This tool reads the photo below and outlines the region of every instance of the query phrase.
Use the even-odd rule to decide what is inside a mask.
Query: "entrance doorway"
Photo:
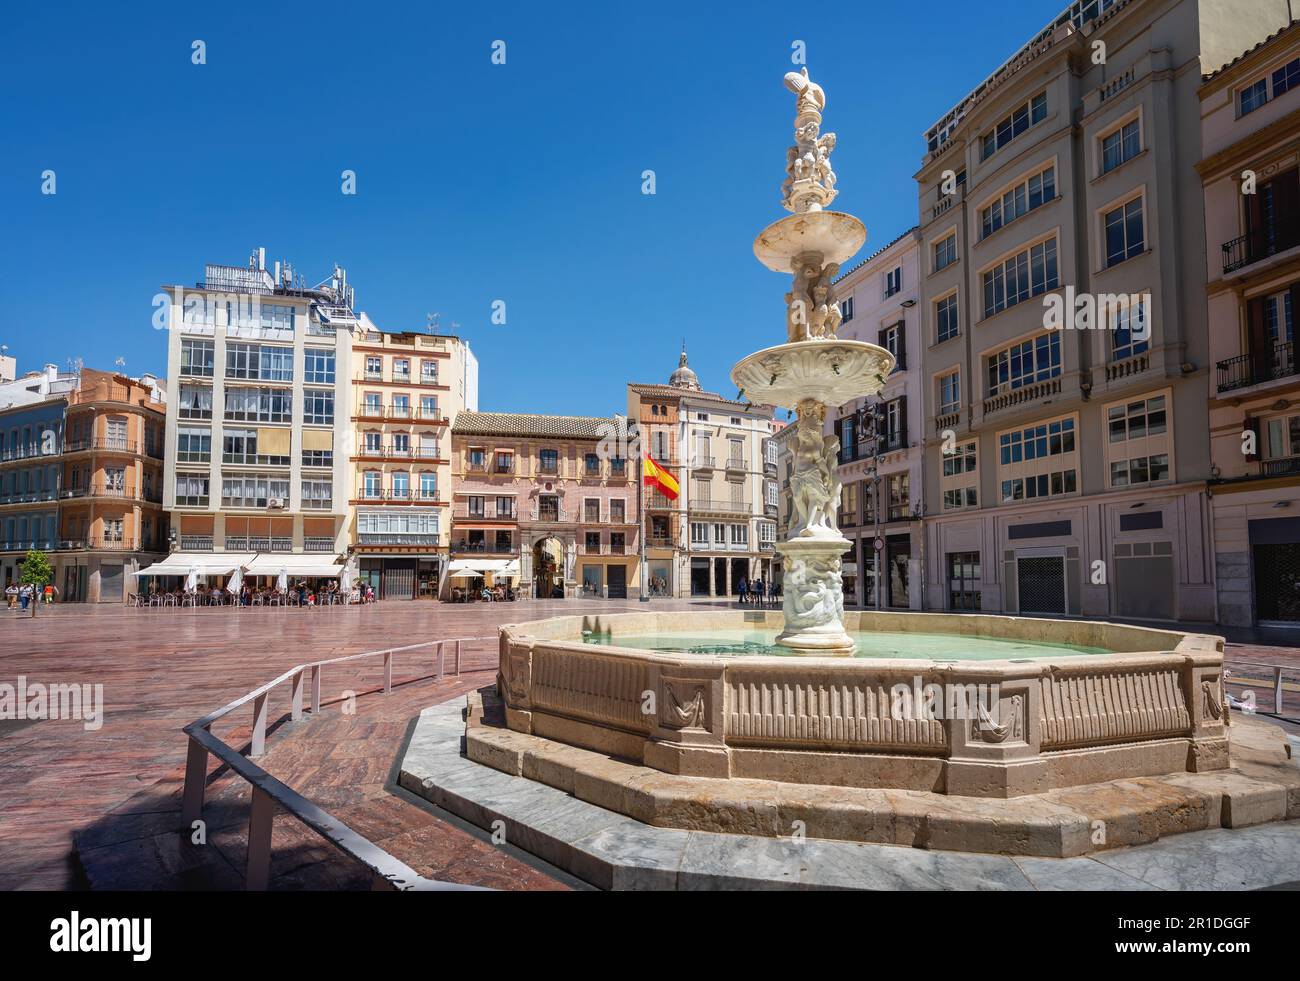
[[[1060,556],[1017,557],[1018,612],[1023,613],[1066,613],[1064,559]]]
[[[886,569],[886,606],[893,608],[910,608],[909,593],[910,536],[892,536],[887,539],[886,550],[887,554]]]
[[[709,563],[708,558],[692,558],[691,563],[691,596],[709,596],[710,588]]]
[[[747,580],[749,577],[749,559],[732,558],[731,563],[731,594],[738,595],[741,580]]]
[[[383,566],[382,598],[410,600],[415,597],[416,560],[386,559]]]
[[[727,560],[724,558],[714,558],[714,574],[713,595],[724,597],[728,595],[727,584]]]
[[[1257,622],[1300,623],[1300,544],[1257,544],[1252,547],[1254,563],[1254,587]]]
[[[548,537],[538,541],[534,546],[533,555],[535,594],[538,599],[563,598],[565,585],[564,576],[564,545],[555,537]]]
[[[627,599],[627,593],[626,566],[608,566],[608,598]]]

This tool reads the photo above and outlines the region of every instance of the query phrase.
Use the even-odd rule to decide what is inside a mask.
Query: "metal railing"
[[[1230,685],[1240,687],[1250,692],[1253,700],[1253,686],[1269,685],[1271,689],[1272,712],[1261,712],[1252,700],[1249,711],[1283,718],[1284,695],[1285,691],[1300,692],[1300,681],[1284,681],[1284,675],[1290,672],[1300,680],[1300,669],[1290,666],[1235,659],[1229,655],[1225,656],[1224,681],[1225,688]],[[1271,679],[1251,677],[1253,667],[1271,674]],[[1240,677],[1235,677],[1237,665],[1244,667],[1245,671],[1240,672]],[[1236,703],[1233,707],[1242,708],[1242,700],[1234,699]]]
[[[182,535],[180,538],[180,547],[182,551],[213,551],[213,536],[204,536]]]
[[[1220,393],[1250,386],[1264,382],[1296,375],[1297,369],[1292,341],[1272,344],[1272,350],[1266,350],[1257,355],[1252,352],[1216,362],[1217,388]]]
[[[306,678],[311,672],[310,718],[319,719],[322,707],[321,680],[324,667],[374,658],[383,658],[383,694],[392,692],[394,655],[436,647],[434,680],[441,681],[445,675],[445,645],[455,644],[455,675],[460,676],[463,641],[492,641],[495,637],[468,637],[424,642],[300,664],[184,728],[188,743],[181,816],[182,830],[188,832],[203,815],[210,755],[250,784],[252,793],[249,818],[245,883],[248,890],[264,890],[269,886],[273,820],[276,805],[344,853],[371,870],[376,888],[387,887],[402,891],[417,890],[484,891],[477,887],[425,879],[414,870],[252,762],[264,754],[266,746],[269,695],[280,685],[289,682],[289,715],[292,722],[303,719]],[[243,706],[252,704],[252,732],[247,754],[231,746],[211,732],[212,725]],[[425,676],[406,680],[403,684],[423,680]]]
[[[1225,275],[1259,261],[1300,245],[1300,213],[1281,214],[1267,226],[1225,242],[1222,246],[1223,271]]]

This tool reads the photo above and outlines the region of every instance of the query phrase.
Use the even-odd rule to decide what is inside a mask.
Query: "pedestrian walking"
[[[742,578],[739,582],[738,589],[739,597],[739,601],[742,606],[746,604],[748,589],[746,580]]]

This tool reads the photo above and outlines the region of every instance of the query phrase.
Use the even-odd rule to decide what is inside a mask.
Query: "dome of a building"
[[[700,391],[701,387],[696,373],[688,367],[686,351],[684,345],[679,360],[679,367],[670,375],[669,386],[694,391]]]

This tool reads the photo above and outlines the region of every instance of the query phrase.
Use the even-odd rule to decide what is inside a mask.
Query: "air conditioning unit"
[[[284,509],[286,506],[286,502],[281,498],[271,498],[268,507],[271,509]]]

